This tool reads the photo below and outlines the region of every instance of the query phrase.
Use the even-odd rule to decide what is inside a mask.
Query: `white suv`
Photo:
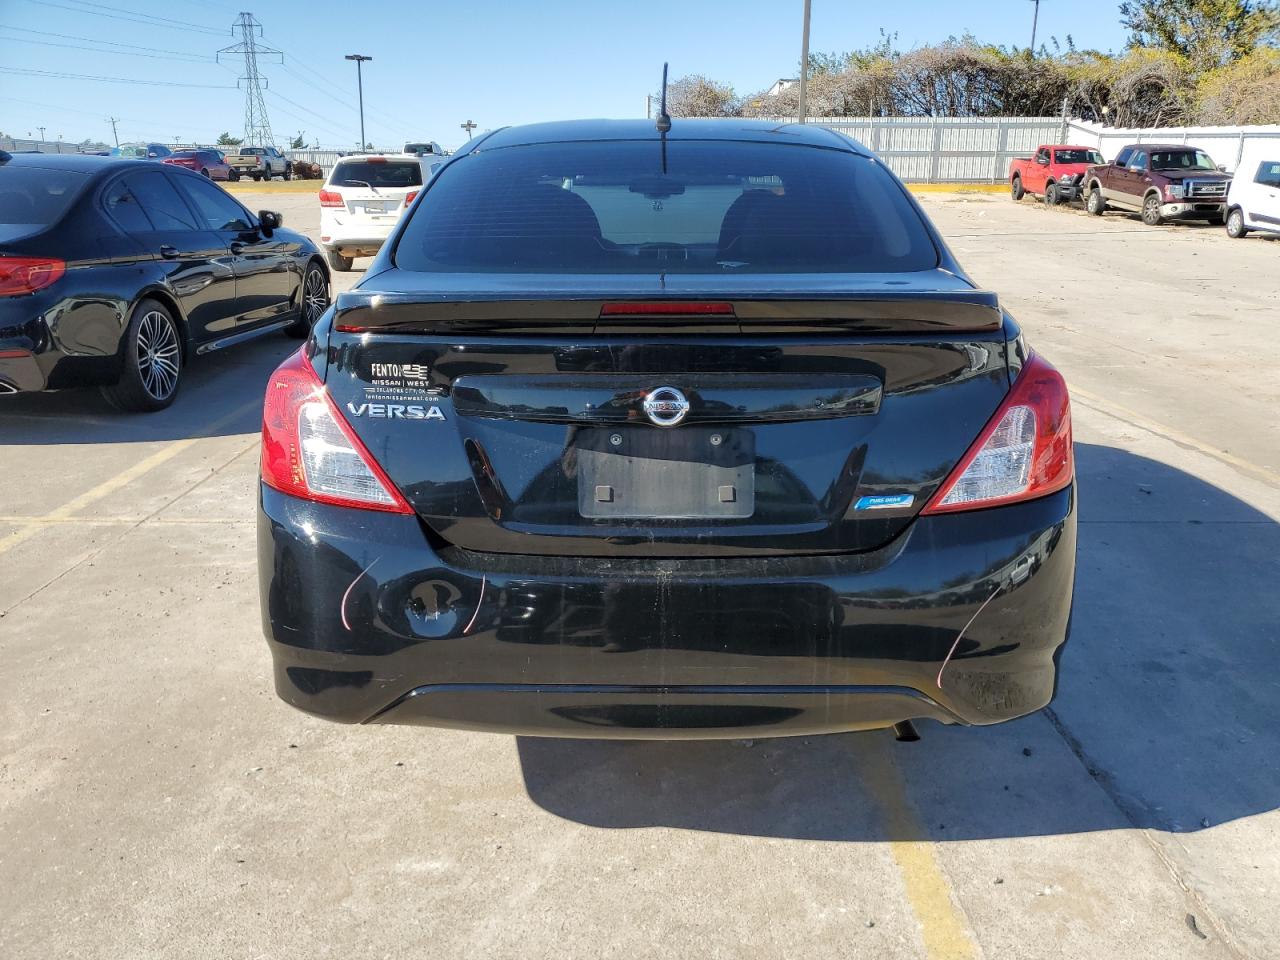
[[[1228,193],[1226,229],[1230,237],[1237,238],[1243,237],[1251,230],[1280,233],[1280,159],[1263,160],[1256,155],[1243,159],[1237,168]]]
[[[361,155],[339,159],[319,193],[321,212],[320,244],[324,247],[330,266],[336,271],[350,271],[354,257],[375,255],[402,214],[428,179],[433,166],[440,162],[408,155]]]

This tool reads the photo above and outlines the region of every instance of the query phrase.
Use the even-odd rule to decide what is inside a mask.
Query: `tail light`
[[[1033,354],[1025,363],[1010,392],[972,446],[924,508],[923,515],[976,509],[1035,499],[1063,489],[1071,483],[1074,473],[1069,394],[1062,376],[1048,362]]]
[[[318,194],[321,207],[344,207],[345,203],[341,194],[337,192],[321,189]]]
[[[0,296],[15,296],[29,294],[52,285],[65,274],[66,267],[65,260],[41,257],[14,257],[0,256]]]
[[[405,198],[405,207],[407,208],[414,200],[418,194],[419,191],[415,190],[408,193]]]
[[[264,405],[261,464],[261,477],[268,486],[297,497],[327,504],[410,515],[413,510],[344,419],[301,350],[278,367],[269,380]]]

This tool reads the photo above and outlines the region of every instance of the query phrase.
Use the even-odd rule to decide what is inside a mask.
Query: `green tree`
[[[223,131],[217,139],[216,143],[220,146],[239,146],[243,141],[243,139],[234,137],[228,132]]]
[[[1120,5],[1121,22],[1130,32],[1129,43],[1131,47],[1162,50],[1184,57],[1197,72],[1214,69],[1246,57],[1263,44],[1274,44],[1280,34],[1280,11],[1271,0],[1125,0]]]
[[[296,137],[291,140],[290,147],[293,149],[300,149],[306,147],[305,138],[305,131],[300,131]]]

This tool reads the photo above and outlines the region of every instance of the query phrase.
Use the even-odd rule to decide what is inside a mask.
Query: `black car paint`
[[[282,227],[266,233],[246,209],[254,229],[236,233],[205,230],[128,232],[115,222],[101,204],[104,192],[122,176],[145,174],[206,182],[198,173],[166,165],[140,165],[134,160],[68,156],[14,157],[8,162],[82,170],[88,179],[78,198],[58,221],[41,230],[0,243],[0,255],[59,257],[68,263],[65,275],[49,287],[24,296],[0,297],[0,351],[32,351],[34,358],[0,359],[0,379],[23,391],[115,383],[123,365],[122,336],[134,308],[145,297],[157,300],[169,309],[182,328],[184,360],[222,344],[229,336],[275,330],[298,314],[304,270],[312,261],[329,274],[316,246],[306,236]]]
[[[881,303],[885,284],[899,286],[905,300],[974,287],[912,199],[938,250],[938,271],[872,279],[821,294],[793,278],[769,278],[771,289],[718,289],[704,277],[662,277],[661,294],[632,276],[544,283],[545,277],[486,277],[453,298],[431,286],[440,279],[397,271],[394,256],[403,220],[358,287],[320,322],[305,349],[339,406],[360,403],[373,379],[373,362],[423,363],[445,422],[347,418],[418,513],[413,517],[381,515],[311,503],[262,487],[258,530],[262,611],[280,697],[301,709],[342,722],[392,722],[579,737],[717,737],[806,734],[881,727],[912,717],[979,725],[1026,715],[1051,700],[1070,621],[1076,534],[1075,487],[1026,503],[938,516],[917,515],[1005,396],[1028,353],[1015,320],[997,309],[994,325],[974,314],[951,330],[835,323],[787,325],[795,301]],[[571,398],[593,388],[613,406],[633,404],[633,379],[662,384],[683,376],[691,390],[725,372],[758,378],[785,372],[793,378],[782,406],[805,404],[807,377],[866,378],[877,388],[876,411],[753,421],[763,465],[789,475],[794,502],[811,516],[706,522],[585,523],[556,486],[574,442],[573,403],[552,402],[546,386],[554,382]],[[761,326],[686,323],[668,334],[583,323],[602,300],[682,297],[756,302]],[[818,149],[861,150],[854,142],[814,128],[677,122],[673,136],[789,140]],[[560,139],[646,136],[639,125],[592,121],[499,131],[469,145],[470,150]],[[544,315],[525,302],[506,325],[466,313],[485,301],[555,301]],[[858,495],[889,491],[913,494],[911,506],[855,516]],[[527,491],[544,476],[550,485],[536,517],[520,518],[508,486]],[[736,392],[720,383],[714,400],[745,410],[762,409],[750,382]],[[335,333],[336,324],[370,325],[369,297],[387,307],[369,333]],[[416,297],[417,323],[394,320]],[[502,411],[489,410],[503,377]],[[572,302],[591,301],[576,318]]]

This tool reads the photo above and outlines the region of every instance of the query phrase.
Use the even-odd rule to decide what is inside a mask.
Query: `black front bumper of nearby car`
[[[317,505],[263,487],[258,532],[263,624],[275,662],[276,689],[284,701],[309,712],[343,722],[408,723],[548,736],[650,738],[777,736],[878,728],[922,716],[947,723],[986,724],[1019,717],[1045,706],[1055,690],[1058,654],[1068,635],[1074,575],[1076,530],[1074,487],[1032,502],[974,512],[919,518],[895,541],[873,552],[854,555],[622,560],[477,554],[450,547],[434,548],[417,518]]]

